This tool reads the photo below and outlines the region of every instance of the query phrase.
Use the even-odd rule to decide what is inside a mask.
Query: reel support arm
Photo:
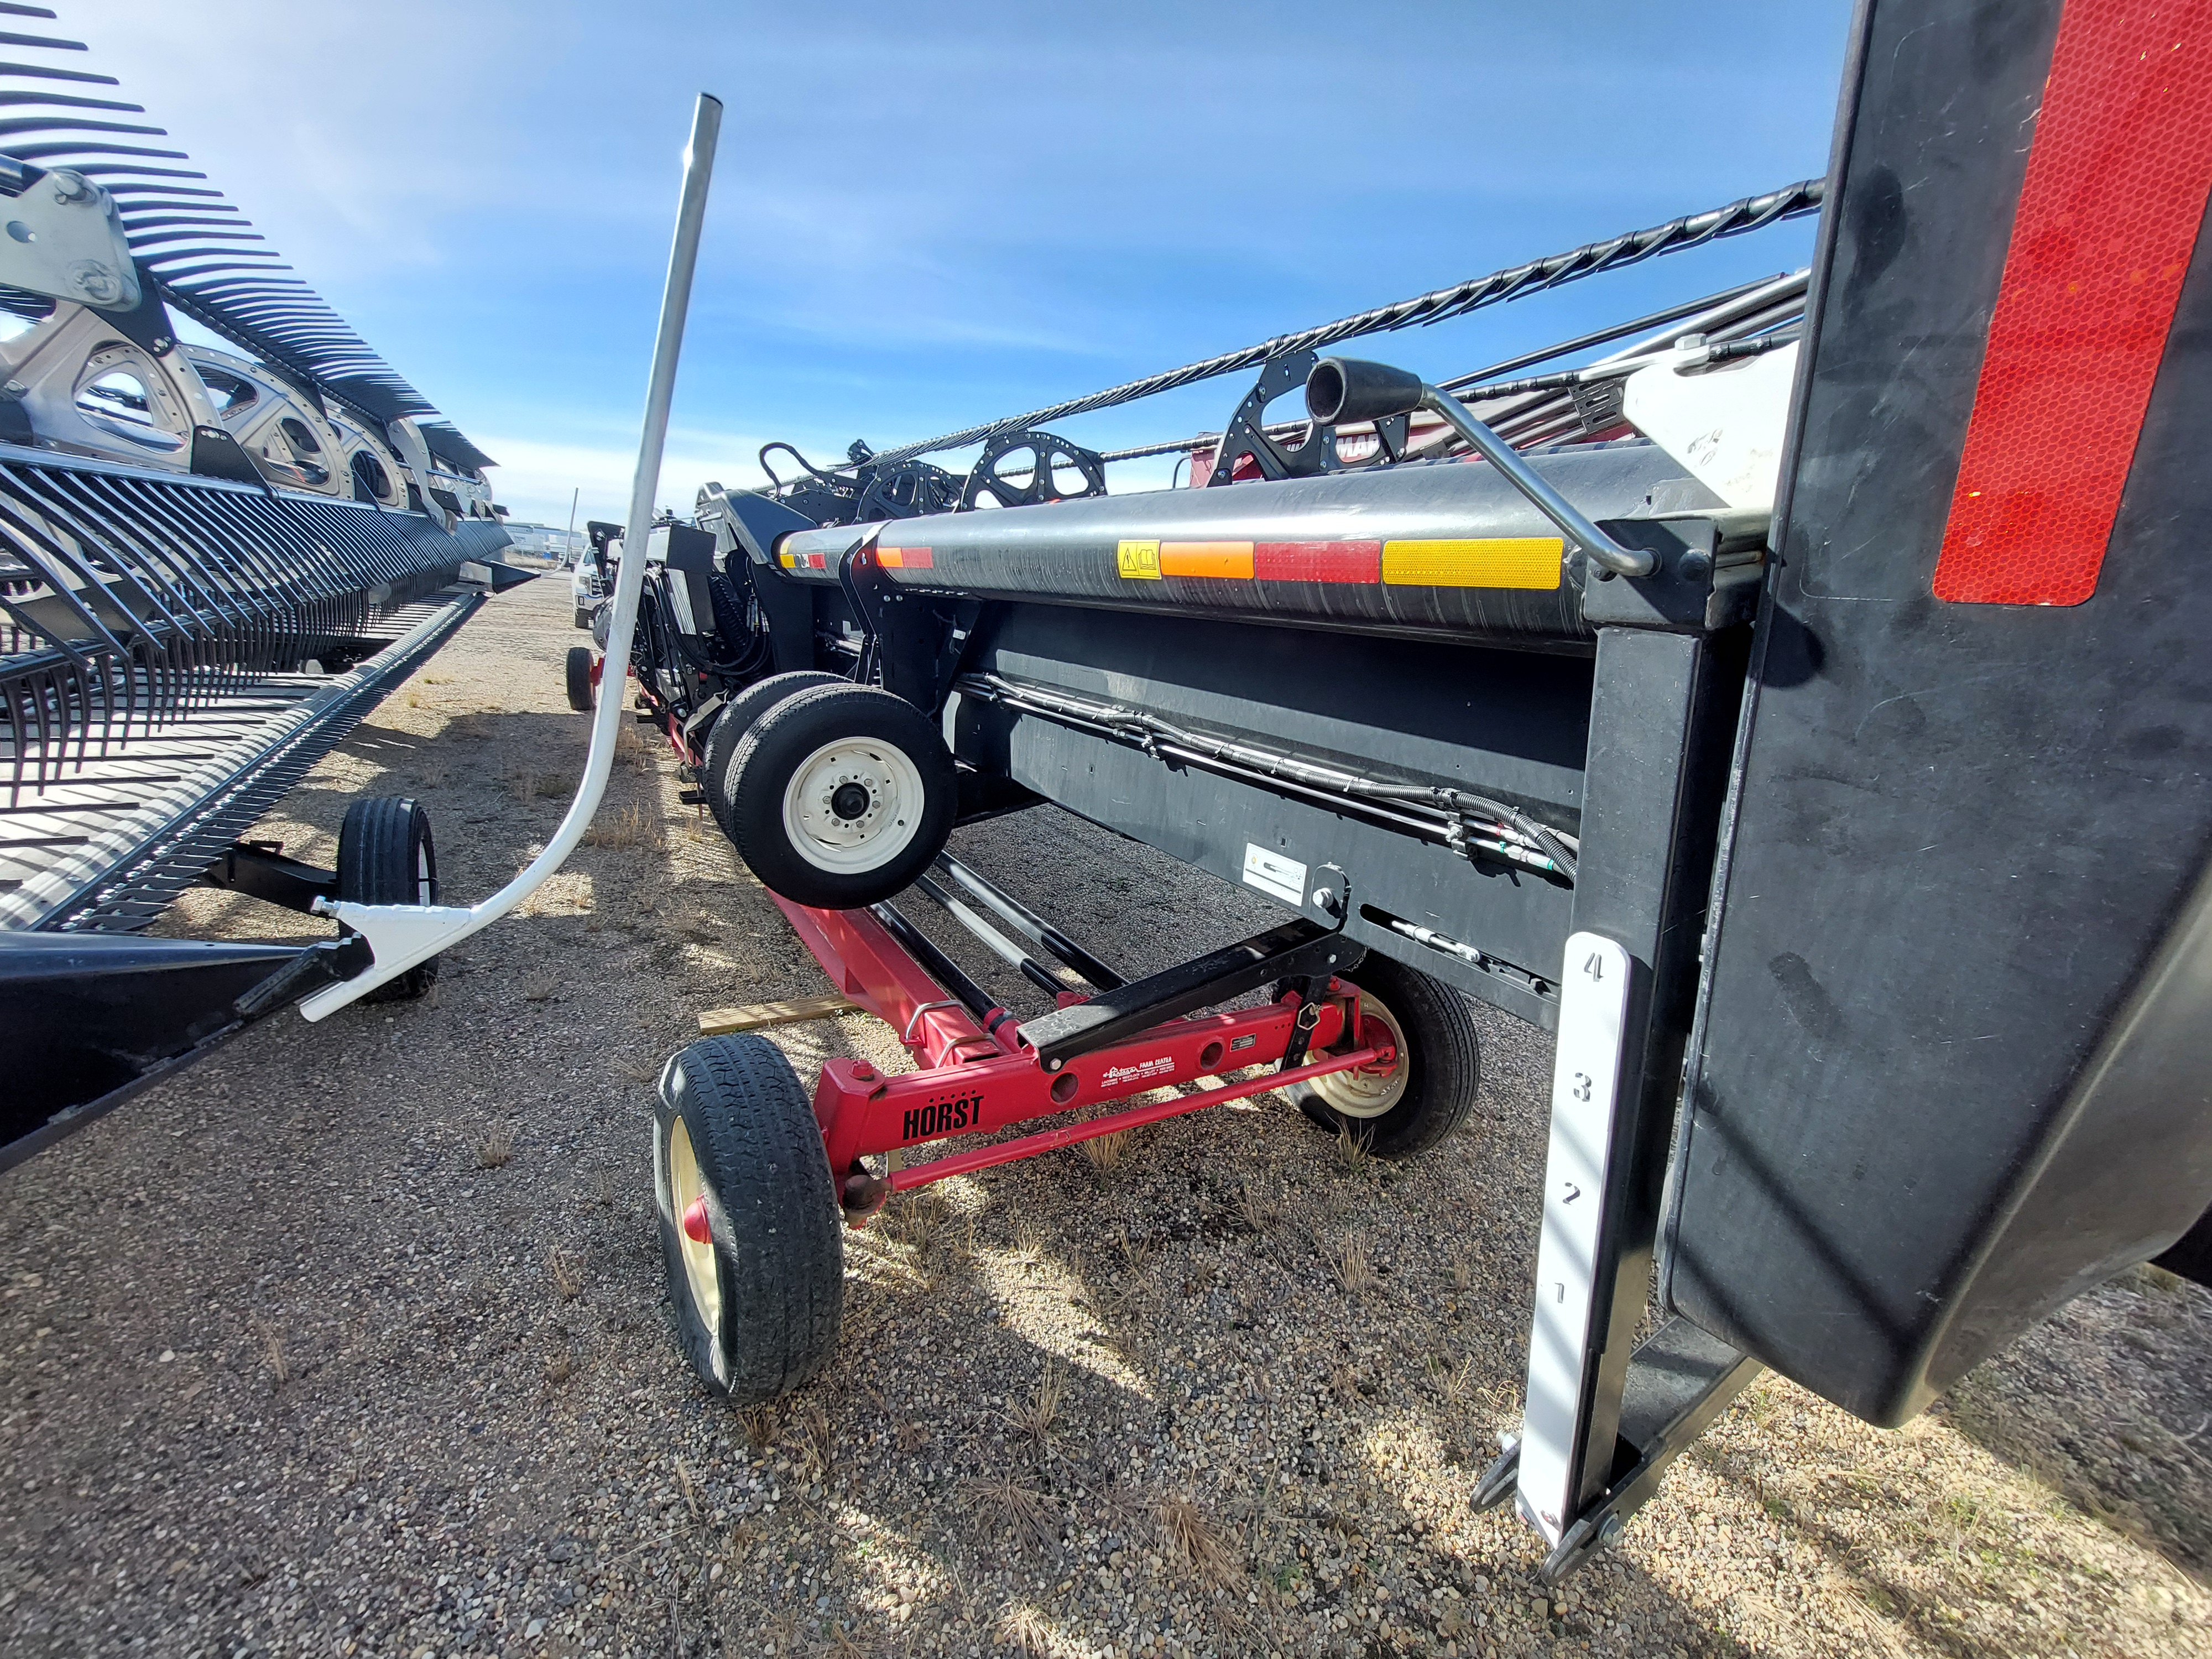
[[[634,477],[624,544],[586,766],[569,809],[543,852],[505,888],[474,907],[374,906],[319,900],[316,908],[366,938],[376,960],[366,972],[307,996],[299,1006],[305,1018],[318,1021],[453,944],[492,924],[544,884],[579,843],[599,805],[611,769],[617,728],[625,715],[623,695],[646,563],[645,555],[723,107],[720,100],[702,92],[695,111],[648,388],[640,450]]]

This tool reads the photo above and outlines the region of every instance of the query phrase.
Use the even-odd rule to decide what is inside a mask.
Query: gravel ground
[[[1616,1550],[1553,1600],[1534,1586],[1534,1538],[1508,1514],[1470,1515],[1467,1492],[1516,1405],[1538,1206],[1549,1045],[1540,1033],[1484,1013],[1486,1081],[1468,1132],[1409,1167],[1358,1166],[1271,1096],[1157,1126],[1103,1163],[1070,1151],[906,1198],[848,1242],[848,1307],[842,1354],[823,1380],[771,1413],[735,1413],[695,1384],[670,1339],[646,1158],[651,1079],[707,1007],[818,992],[821,975],[655,753],[626,753],[592,845],[528,908],[454,953],[425,1003],[349,1010],[317,1027],[280,1015],[0,1181],[0,1637],[8,1655],[1035,1654],[2184,1655],[2212,1650],[2212,1296],[2143,1270],[2082,1297],[1902,1431],[1873,1431],[1778,1378],[1758,1382],[1678,1466]],[[450,896],[481,896],[511,874],[555,823],[581,762],[586,732],[560,695],[568,598],[547,580],[495,600],[267,822],[295,855],[328,860],[343,806],[357,793],[416,793],[432,806]],[[1152,968],[1251,929],[1259,902],[1045,808],[962,832],[963,853],[1128,970]],[[892,1034],[852,1014],[775,1033],[803,1075],[836,1052],[903,1069]],[[210,891],[179,906],[172,932],[276,937],[307,921]],[[909,910],[1019,1011],[1040,1005],[915,901]]]

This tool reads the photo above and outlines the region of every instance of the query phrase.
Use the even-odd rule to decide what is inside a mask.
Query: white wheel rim
[[[684,1218],[705,1193],[705,1186],[683,1116],[672,1119],[668,1152],[669,1177],[678,1236],[692,1304],[705,1329],[719,1341],[721,1301],[718,1266],[712,1244],[694,1240],[684,1227]]]
[[[793,848],[811,866],[831,873],[861,873],[882,868],[909,844],[919,831],[924,803],[923,782],[917,767],[901,750],[879,739],[852,737],[817,748],[794,771],[783,795],[783,825]]]
[[[428,906],[434,902],[434,881],[431,871],[429,848],[426,842],[416,847],[416,870],[417,904]]]
[[[1313,1090],[1328,1107],[1347,1118],[1370,1119],[1382,1115],[1398,1104],[1404,1095],[1409,1075],[1409,1055],[1402,1026],[1394,1013],[1377,998],[1362,988],[1358,998],[1362,1018],[1377,1018],[1389,1030],[1398,1056],[1387,1073],[1351,1070],[1325,1075],[1313,1079]]]

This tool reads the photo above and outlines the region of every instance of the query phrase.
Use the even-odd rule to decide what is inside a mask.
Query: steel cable
[[[967,447],[991,437],[1110,407],[1263,364],[1274,357],[1302,350],[1316,350],[1362,336],[1438,322],[1523,295],[1747,232],[1819,210],[1824,193],[1824,180],[1809,179],[1643,230],[1625,234],[1462,283],[1062,403],[881,453],[873,459],[882,466],[933,453]]]

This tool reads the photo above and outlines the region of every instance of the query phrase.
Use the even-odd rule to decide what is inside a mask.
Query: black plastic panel
[[[1393,781],[1437,782],[1480,792],[1567,830],[1579,823],[1592,667],[1583,659],[1030,605],[1011,607],[973,659],[978,667],[1018,680],[1114,700],[1186,724]],[[1432,841],[1193,766],[1171,765],[1133,745],[957,694],[945,715],[957,754],[1073,811],[1232,882],[1243,881],[1247,846],[1255,845],[1306,866],[1310,878],[1334,864],[1350,879],[1352,938],[1541,1025],[1553,1022],[1553,987],[1572,912],[1572,890],[1547,875],[1469,858]],[[1468,963],[1376,923],[1375,911],[1411,921],[1501,960],[1497,971]],[[1325,923],[1332,918],[1309,902],[1303,913]]]
[[[1862,16],[1863,78],[1848,104],[1820,252],[1798,452],[1759,650],[1675,1181],[1667,1293],[1694,1321],[1866,1419],[1897,1423],[2068,1297],[2170,1244],[2212,1201],[2212,950],[2191,904],[2212,839],[2212,251],[2197,248],[2096,592],[2080,606],[2039,607],[1939,603],[1930,588],[2059,12],[2058,3],[1878,0]]]

